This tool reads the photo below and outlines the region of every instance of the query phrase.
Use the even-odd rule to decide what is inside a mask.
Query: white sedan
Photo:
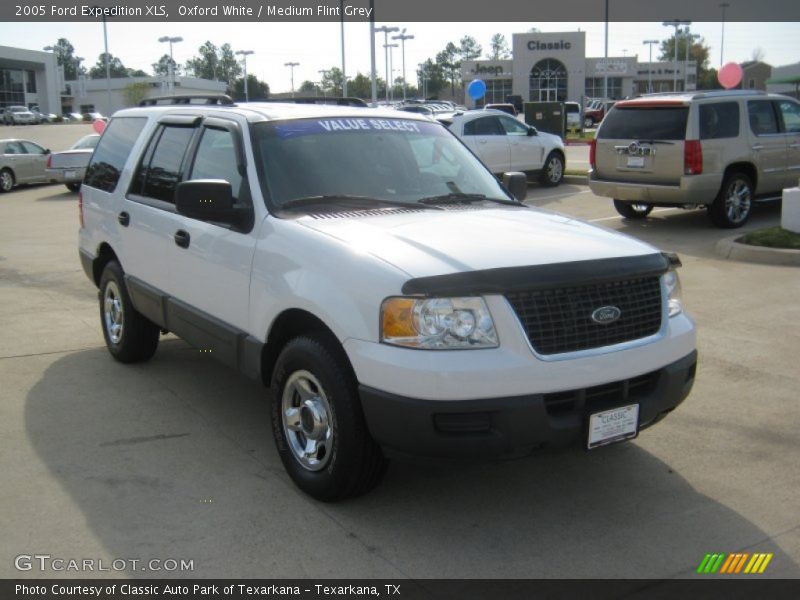
[[[546,186],[556,186],[562,181],[565,167],[565,154],[563,140],[558,136],[542,132],[503,112],[494,110],[476,110],[437,119],[444,124],[469,147],[494,174],[498,175],[511,171],[521,171]]]

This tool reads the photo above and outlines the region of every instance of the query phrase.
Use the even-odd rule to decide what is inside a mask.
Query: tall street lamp
[[[387,104],[389,100],[389,61],[388,34],[399,31],[399,27],[393,27],[383,26],[379,28],[374,28],[374,32],[384,32],[385,40],[384,46],[385,50],[385,69],[387,79],[385,97]]]
[[[294,67],[301,65],[299,62],[287,62],[283,65],[290,68],[290,75],[291,89],[292,97],[294,97],[294,85],[293,81],[294,81],[293,75],[294,71]]]
[[[347,81],[345,61],[345,49],[344,16],[344,0],[340,0],[340,28],[341,45],[342,75],[342,96],[347,98]]]
[[[690,55],[690,47],[694,40],[696,36],[690,32],[688,25],[684,30],[685,42],[685,56],[684,79],[684,91],[688,90],[687,89],[688,81],[688,66]]]
[[[389,94],[389,98],[393,101],[393,89],[394,91],[393,75],[394,71],[393,66],[393,49],[400,46],[397,44],[386,44],[384,46],[388,52],[389,56],[389,64],[387,82],[387,90],[391,89],[391,93]]]
[[[247,71],[247,56],[255,53],[251,50],[240,50],[235,52],[236,55],[240,55],[243,57],[244,77],[244,83],[245,101],[249,102],[248,80]]]
[[[653,93],[652,84],[652,48],[654,44],[658,44],[660,40],[644,40],[643,44],[649,44],[649,53],[648,76],[648,93]]]
[[[176,80],[173,55],[173,44],[178,43],[183,41],[183,38],[179,36],[172,37],[168,36],[163,36],[157,39],[159,42],[164,43],[168,42],[170,50],[170,59],[169,70],[172,92],[171,90],[171,95],[175,95],[175,88]]]
[[[722,10],[721,33],[720,59],[720,67],[724,66],[723,65],[724,51],[724,37],[725,29],[726,9],[731,5],[727,2],[723,2],[718,5]]]
[[[402,32],[398,35],[392,37],[392,39],[401,41],[402,63],[403,91],[403,99],[405,102],[406,98],[407,84],[406,80],[405,57],[404,45],[406,40],[414,39],[414,35],[405,35],[406,29],[407,28],[403,28]]]
[[[675,46],[674,53],[674,61],[673,84],[673,92],[677,92],[677,81],[678,59],[678,39],[679,29],[681,25],[690,25],[692,21],[680,20],[675,20],[671,21],[664,21],[662,26],[670,26],[675,27],[674,46]]]

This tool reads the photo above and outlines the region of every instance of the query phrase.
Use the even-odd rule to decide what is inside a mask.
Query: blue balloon
[[[486,85],[484,81],[480,79],[475,79],[470,82],[467,89],[468,94],[473,100],[477,100],[485,96],[486,89]]]

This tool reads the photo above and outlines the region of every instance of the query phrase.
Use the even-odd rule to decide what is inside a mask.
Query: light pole
[[[389,64],[387,82],[387,90],[391,89],[391,94],[390,92],[389,97],[393,102],[393,93],[394,89],[393,76],[394,71],[393,66],[393,49],[400,46],[397,44],[387,44],[383,46],[387,49],[389,57]]]
[[[684,91],[688,90],[687,89],[688,79],[688,66],[690,54],[690,47],[692,43],[695,36],[691,34],[688,26],[684,29],[685,41],[685,56],[684,79]]]
[[[376,67],[375,44],[375,33],[374,0],[370,0],[370,51],[371,69],[370,73],[371,83],[371,98],[373,105],[377,102],[377,74]]]
[[[347,80],[345,62],[345,49],[344,26],[344,0],[340,0],[340,7],[341,47],[342,69],[342,96],[347,98]]]
[[[168,42],[170,49],[170,58],[169,71],[171,83],[171,89],[172,87],[171,95],[175,95],[175,87],[176,79],[174,66],[173,51],[173,44],[178,43],[183,41],[183,38],[179,36],[172,37],[168,36],[163,36],[158,39],[159,42],[164,43]]]
[[[609,0],[605,0],[605,26],[604,59],[603,96],[604,101],[608,98],[608,38],[609,16]]]
[[[248,80],[247,73],[247,56],[255,53],[251,50],[240,50],[235,52],[236,55],[240,55],[243,57],[244,77],[244,84],[245,102],[249,102]]]
[[[298,62],[286,62],[283,66],[288,66],[290,69],[290,73],[291,89],[292,97],[294,97],[294,82],[293,84],[294,78],[293,80],[294,67],[298,66],[301,64]]]
[[[680,25],[690,25],[692,21],[680,20],[674,20],[672,21],[664,21],[662,26],[670,26],[675,27],[674,46],[675,46],[674,53],[674,61],[673,84],[673,92],[677,92],[677,81],[678,59],[678,36]]]
[[[722,10],[721,33],[720,61],[720,67],[724,66],[723,65],[724,51],[724,39],[725,27],[726,9],[731,5],[727,2],[723,2],[718,5]]]
[[[403,100],[406,101],[407,84],[406,80],[405,57],[404,46],[406,40],[414,39],[414,35],[405,35],[406,29],[407,28],[403,28],[402,32],[398,35],[392,37],[392,39],[401,41],[402,63],[403,91]]]
[[[384,45],[385,51],[385,70],[387,78],[385,97],[387,104],[389,100],[389,62],[388,39],[388,34],[399,31],[399,27],[393,27],[383,26],[379,28],[374,28],[374,32],[383,32],[385,37],[385,41]]]
[[[652,84],[652,50],[653,44],[657,44],[660,42],[657,40],[644,40],[643,44],[649,44],[649,52],[648,75],[648,93],[653,93]]]

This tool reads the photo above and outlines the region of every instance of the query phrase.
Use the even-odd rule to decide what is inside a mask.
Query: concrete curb
[[[738,234],[718,241],[716,245],[716,252],[725,259],[783,266],[800,266],[800,250],[773,248],[744,244],[737,241],[742,235]]]
[[[588,176],[568,175],[564,175],[562,182],[565,183],[575,185],[588,185]]]

